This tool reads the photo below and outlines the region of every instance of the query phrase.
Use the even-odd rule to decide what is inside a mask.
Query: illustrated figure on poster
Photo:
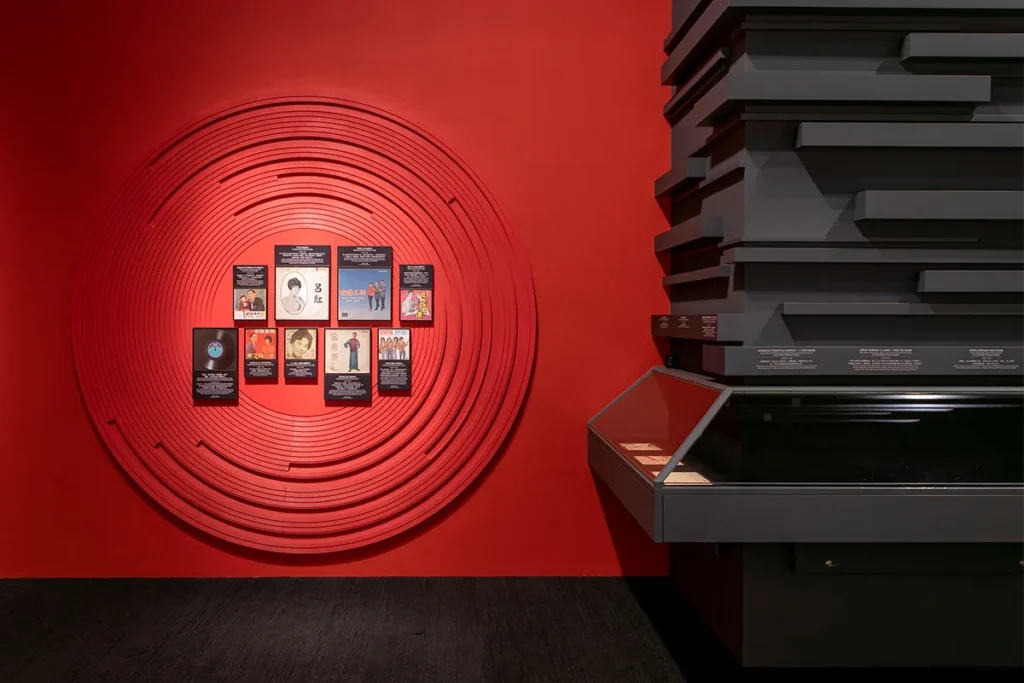
[[[395,347],[397,348],[398,360],[406,360],[407,356],[407,348],[408,344],[403,337],[396,337],[394,343]]]
[[[237,312],[238,310],[243,312],[251,310],[249,302],[246,296],[242,295],[240,297],[236,307]]]
[[[274,359],[276,355],[276,346],[274,338],[272,334],[266,334],[264,337],[263,344],[259,351],[259,356],[264,359]]]
[[[367,286],[368,310],[374,310],[374,306],[376,294],[374,285],[371,281]]]
[[[251,332],[244,349],[245,357],[250,359],[256,357],[257,353],[257,346],[258,334],[255,332]]]
[[[303,283],[300,277],[296,275],[289,278],[286,283],[289,292],[281,297],[282,306],[287,313],[291,315],[297,315],[305,308],[306,302],[304,298],[300,294],[303,288]]]
[[[256,291],[253,289],[249,289],[246,294],[246,301],[248,306],[248,310],[255,312],[262,312],[266,310],[264,300],[256,295]]]
[[[313,349],[314,340],[312,335],[308,329],[299,329],[293,333],[289,341],[289,345],[290,359],[303,360],[314,358]]]
[[[384,280],[379,280],[375,286],[376,302],[377,306],[375,310],[379,310],[381,311],[385,310],[386,292],[386,286]]]
[[[353,331],[351,338],[344,343],[344,346],[349,349],[349,371],[359,371],[358,350],[360,346],[360,343],[357,337],[357,333]]]

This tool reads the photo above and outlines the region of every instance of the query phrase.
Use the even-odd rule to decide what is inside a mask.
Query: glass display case
[[[988,387],[922,388],[833,386],[723,386],[698,375],[655,367],[589,422],[589,456],[592,467],[657,542],[1019,542],[1024,535],[1024,387]]]

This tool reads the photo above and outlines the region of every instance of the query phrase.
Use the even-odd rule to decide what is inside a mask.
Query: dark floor
[[[409,682],[631,682],[721,681],[733,678],[713,645],[671,599],[668,585],[661,579],[510,579],[21,580],[0,582],[0,682],[11,683],[222,681],[226,683]],[[835,682],[836,676],[819,672],[808,680]],[[970,674],[960,680],[980,681]]]

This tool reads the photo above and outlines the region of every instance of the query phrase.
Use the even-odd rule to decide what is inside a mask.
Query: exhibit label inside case
[[[234,328],[193,328],[193,400],[232,400],[238,398],[238,331]]]
[[[345,329],[326,329],[325,334],[325,379],[324,383],[325,401],[371,401],[371,330],[367,328]]]

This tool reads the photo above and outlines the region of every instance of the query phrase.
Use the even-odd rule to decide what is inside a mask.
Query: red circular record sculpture
[[[82,395],[100,436],[127,473],[164,508],[196,528],[233,543],[265,551],[288,553],[336,552],[378,542],[422,522],[452,500],[481,472],[506,438],[523,403],[532,371],[536,334],[535,297],[527,261],[491,196],[465,164],[439,141],[397,116],[355,102],[306,97],[266,100],[230,109],[195,125],[171,141],[133,175],[116,198],[81,265],[74,310],[73,347]],[[273,262],[273,244],[326,244],[337,245],[392,245],[396,263],[434,263],[436,308],[433,323],[413,328],[413,391],[398,396],[373,393],[370,407],[325,404],[321,385],[239,383],[239,401],[233,405],[198,405],[191,399],[192,327],[232,327],[231,265]]]

